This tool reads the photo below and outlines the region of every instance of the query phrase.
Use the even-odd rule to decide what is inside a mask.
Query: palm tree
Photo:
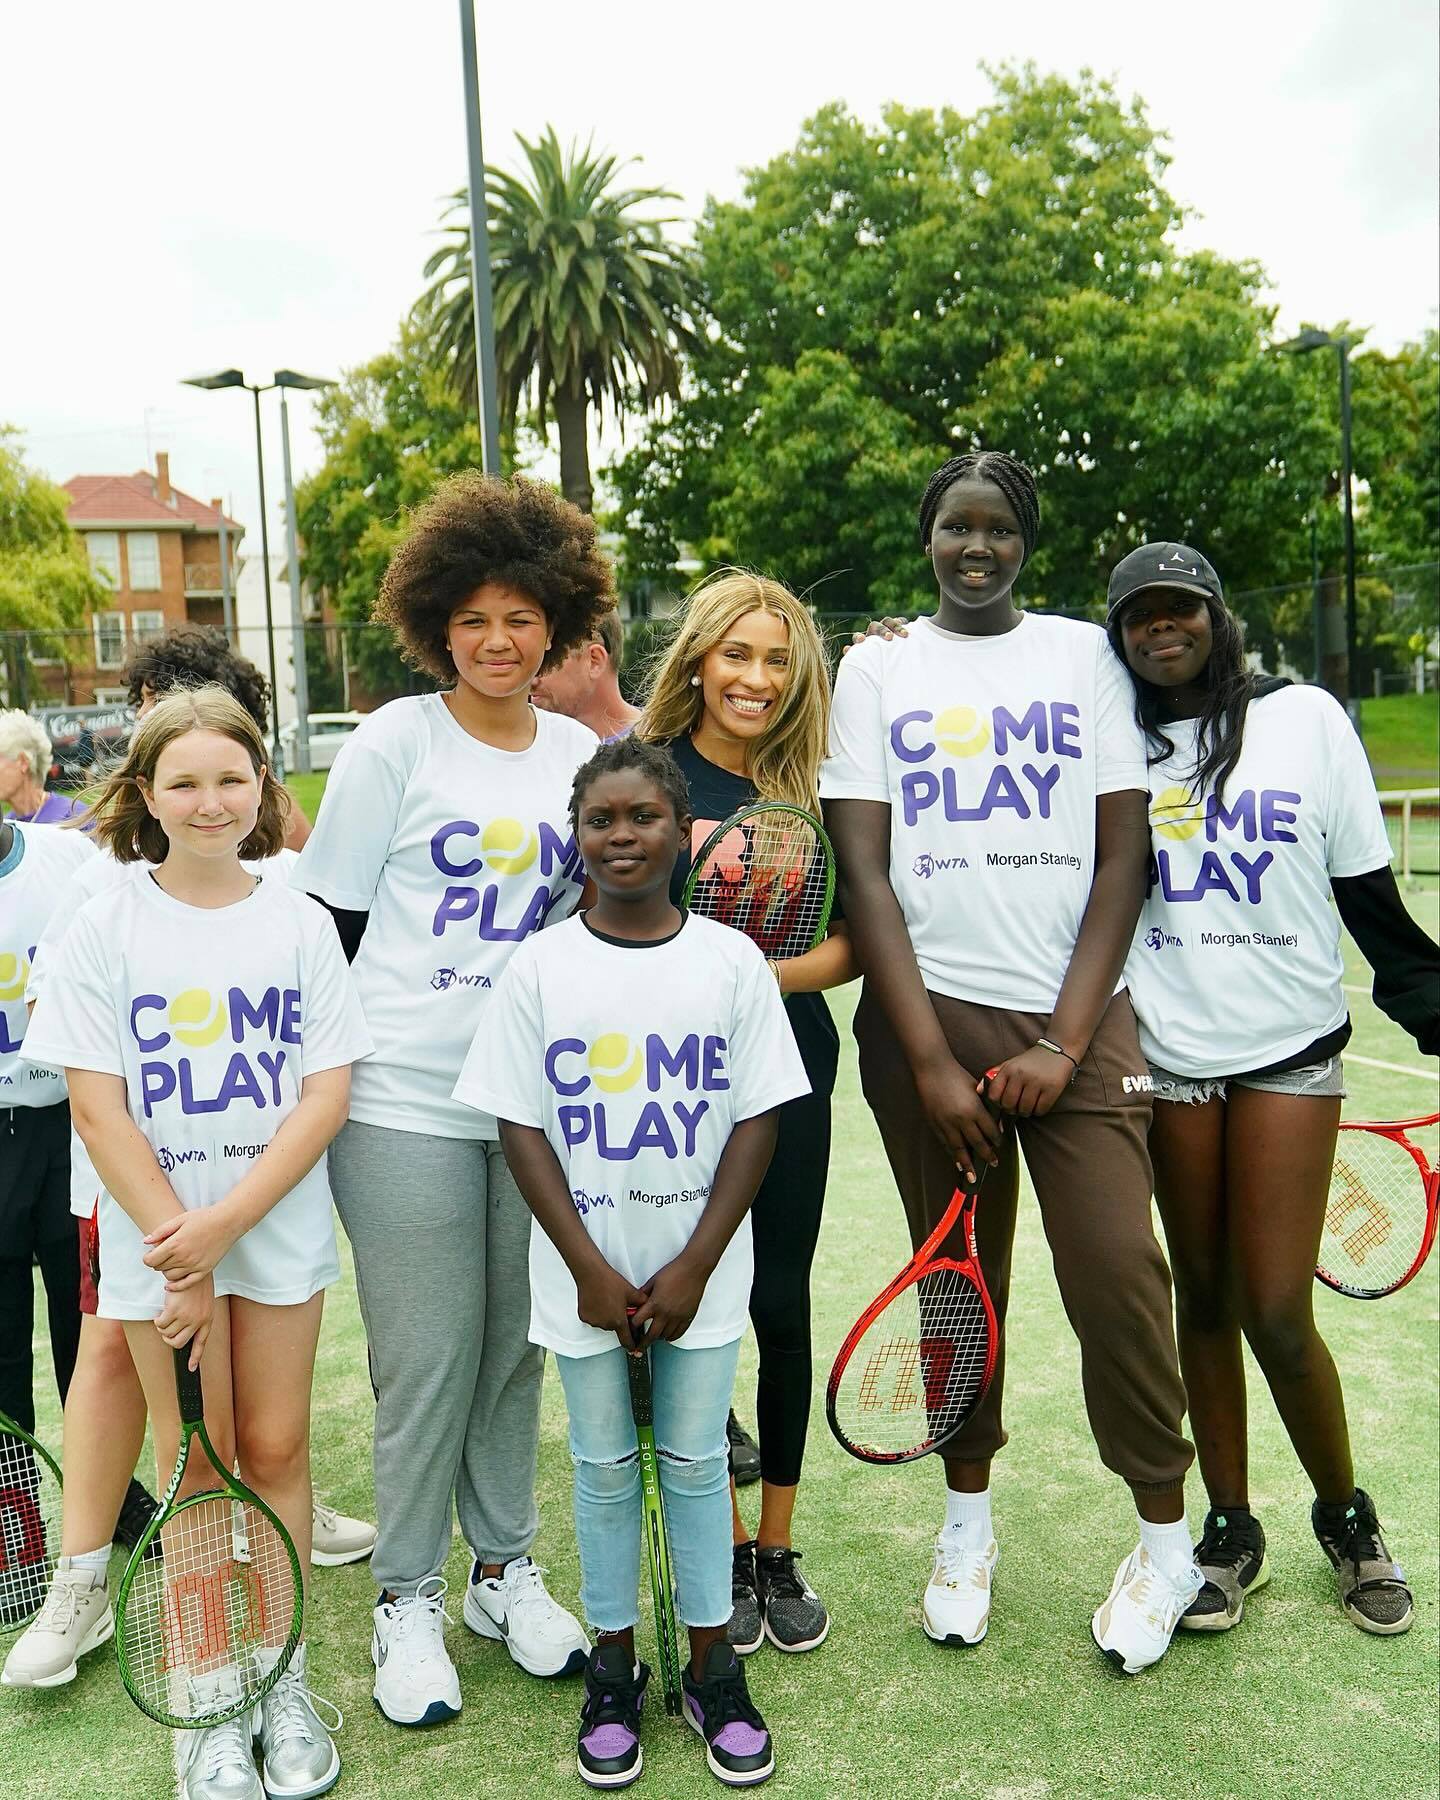
[[[487,166],[486,181],[496,344],[498,399],[502,422],[511,427],[523,400],[542,429],[553,410],[559,436],[562,491],[587,513],[594,506],[587,436],[589,410],[609,403],[618,419],[678,395],[682,354],[695,347],[700,290],[689,253],[665,240],[663,229],[674,217],[637,217],[637,208],[679,197],[661,188],[613,189],[620,165],[612,155],[592,155],[591,145],[562,148],[552,126],[534,143],[518,137],[530,170],[528,182]],[[457,391],[468,397],[476,393],[476,361],[470,282],[468,190],[453,195],[444,215],[448,240],[424,265],[428,286],[414,310],[433,354]]]

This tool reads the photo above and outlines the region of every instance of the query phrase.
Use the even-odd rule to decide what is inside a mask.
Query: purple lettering
[[[263,1090],[248,1058],[238,1050],[231,1057],[215,1100],[203,1104],[202,1111],[226,1111],[234,1101],[243,1099],[249,1101],[262,1110],[266,1104]],[[187,1058],[181,1065],[182,1088],[190,1078],[190,1063]]]
[[[700,1100],[691,1107],[680,1101],[674,1103],[673,1110],[684,1131],[684,1155],[693,1157],[695,1153],[697,1128],[700,1121],[708,1110],[710,1103],[706,1100]]]
[[[906,773],[901,779],[900,788],[902,798],[904,824],[913,826],[921,812],[933,805],[940,795],[940,783],[936,775],[930,771]],[[944,772],[953,779],[953,771],[948,769]]]
[[[278,1107],[281,1103],[281,1074],[286,1064],[286,1052],[259,1050],[256,1055],[255,1060],[261,1070],[270,1077],[272,1085],[272,1104]]]
[[[472,821],[456,820],[441,826],[432,836],[430,848],[433,863],[444,874],[459,878],[472,877],[483,872],[483,861],[478,857],[462,863],[451,861],[448,855],[448,840],[453,836],[479,837],[480,827]]]
[[[591,1121],[589,1108],[584,1106],[562,1106],[557,1109],[557,1119],[567,1146],[574,1147],[587,1141],[590,1135]]]
[[[281,997],[279,988],[269,988],[257,1003],[252,1003],[240,988],[232,988],[229,992],[230,1026],[233,1042],[243,1043],[247,1026],[264,1029],[273,1042],[278,1030]]]
[[[477,889],[452,886],[447,888],[436,911],[432,924],[432,935],[441,937],[450,923],[462,921],[472,917],[478,908],[480,896]]]
[[[170,1040],[168,1032],[161,1030],[157,1035],[147,1038],[141,1034],[138,1017],[142,1010],[164,1011],[168,1003],[162,995],[143,994],[135,997],[130,1008],[130,1029],[138,1047],[144,1054],[164,1049]]]
[[[1048,819],[1051,815],[1050,797],[1059,778],[1060,771],[1058,765],[1052,765],[1042,772],[1029,763],[1022,765],[1022,772],[1036,789],[1038,817]]]
[[[1044,702],[1037,701],[1030,704],[1019,721],[1004,705],[995,706],[992,715],[995,753],[1004,756],[1012,739],[1034,736],[1036,753],[1044,754],[1049,746]]]
[[[1058,755],[1082,759],[1083,753],[1080,742],[1080,708],[1072,702],[1051,702],[1050,709],[1052,752]]]
[[[595,1140],[599,1154],[604,1160],[631,1161],[645,1148],[658,1148],[671,1160],[677,1155],[677,1148],[662,1105],[654,1100],[645,1102],[639,1114],[634,1131],[627,1144],[611,1144],[606,1136],[606,1114],[604,1102],[594,1106]]]
[[[669,1050],[660,1035],[651,1033],[646,1040],[647,1086],[652,1093],[659,1090],[663,1075],[681,1079],[687,1089],[693,1091],[700,1083],[698,1035],[693,1033],[687,1035],[673,1052]]]
[[[1301,797],[1298,793],[1266,789],[1261,792],[1261,835],[1264,840],[1294,843],[1298,841],[1297,834],[1282,828],[1296,823],[1298,813],[1285,809],[1281,803],[1292,803],[1297,808],[1301,802]]]
[[[146,1118],[152,1116],[155,1106],[173,1095],[176,1084],[174,1071],[167,1064],[156,1062],[140,1064],[140,1079],[143,1108]]]
[[[1261,878],[1264,871],[1274,859],[1274,852],[1262,851],[1254,860],[1249,860],[1238,851],[1231,852],[1231,861],[1244,878],[1249,903],[1259,905],[1261,900]]]
[[[538,826],[540,872],[547,877],[558,870],[565,877],[572,875],[579,862],[578,848],[572,833],[562,834],[546,822],[541,821]]]
[[[1208,892],[1222,892],[1238,904],[1239,895],[1226,874],[1221,859],[1216,852],[1207,850],[1203,853],[1194,887],[1186,888],[1176,882],[1168,850],[1160,849],[1156,854],[1162,892],[1167,900],[1175,902],[1201,901]]]
[[[1226,807],[1218,793],[1211,795],[1206,808],[1205,830],[1206,840],[1211,843],[1216,842],[1221,828],[1227,831],[1242,830],[1246,841],[1254,841],[1257,833],[1256,812],[1256,797],[1253,790],[1243,790],[1236,798],[1233,810]]]
[[[701,1080],[701,1087],[708,1092],[728,1090],[730,1086],[724,1060],[728,1047],[726,1038],[719,1036],[707,1036],[704,1041]]]
[[[910,763],[918,763],[928,760],[934,753],[935,746],[931,741],[922,747],[912,748],[905,743],[903,735],[905,728],[911,724],[930,724],[933,720],[933,714],[928,711],[912,711],[899,716],[891,725],[890,737],[893,753],[899,760]]]
[[[9,1035],[9,1029],[5,1009],[0,1008],[0,1052],[11,1053],[18,1051],[21,1047],[23,1040],[23,1028],[20,1035],[12,1040]],[[19,1016],[23,1022],[24,1016],[23,1010]]]
[[[557,1062],[560,1055],[577,1055],[586,1053],[586,1045],[583,1040],[575,1038],[561,1038],[551,1043],[546,1049],[544,1061],[545,1076],[556,1093],[572,1097],[583,1092],[589,1084],[589,1077],[584,1075],[574,1081],[567,1081],[558,1073]],[[561,1108],[559,1113],[581,1111],[586,1109]]]
[[[288,989],[283,992],[283,1008],[279,1031],[280,1040],[297,1046],[302,1043],[302,1033],[300,1015],[300,994],[298,989]]]

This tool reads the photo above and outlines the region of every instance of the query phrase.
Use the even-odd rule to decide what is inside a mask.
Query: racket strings
[[[1382,1291],[1400,1282],[1410,1271],[1422,1248],[1427,1221],[1426,1197],[1420,1171],[1407,1150],[1392,1139],[1371,1131],[1347,1131],[1340,1133],[1322,1230],[1319,1267],[1344,1285]]]
[[[27,1439],[0,1427],[0,1632],[25,1624],[44,1603],[60,1544],[62,1504],[60,1484],[50,1463]]]
[[[268,1672],[257,1664],[256,1651],[282,1651],[290,1640],[297,1604],[293,1565],[284,1542],[270,1519],[255,1507],[217,1493],[183,1506],[159,1531],[159,1555],[141,1563],[123,1612],[124,1651],[136,1696],[145,1709],[190,1724],[202,1724],[233,1714],[237,1707],[234,1686],[223,1678],[230,1669],[238,1674],[241,1697],[257,1689]]]
[[[792,814],[759,815],[741,824],[712,854],[700,872],[689,902],[693,910],[745,933],[767,956],[782,959],[808,951],[826,917],[829,886],[827,849],[812,824]],[[731,838],[743,839],[732,852]]]
[[[968,1416],[983,1394],[990,1360],[990,1329],[983,1299],[973,1279],[956,1268],[930,1270],[891,1299],[854,1347],[840,1380],[835,1412],[849,1441],[875,1455],[899,1455],[945,1438]]]

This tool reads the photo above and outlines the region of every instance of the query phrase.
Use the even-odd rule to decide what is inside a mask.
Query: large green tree
[[[525,411],[542,432],[553,413],[559,441],[561,485],[564,495],[587,512],[594,506],[587,431],[591,410],[608,407],[621,419],[678,395],[683,354],[696,348],[696,286],[689,254],[664,235],[673,218],[645,211],[677,197],[664,188],[618,188],[618,160],[572,143],[567,150],[549,126],[535,143],[519,137],[528,173],[525,179],[488,167],[485,180],[501,422],[511,427]],[[468,190],[460,190],[447,208],[447,242],[431,256],[423,271],[430,282],[413,315],[423,340],[456,392],[472,402],[476,392]]]
[[[12,428],[0,427],[0,643],[4,643],[0,667],[12,705],[25,703],[31,695],[31,660],[38,655],[69,660],[75,631],[82,625],[87,608],[102,606],[107,589],[90,571],[83,544],[67,523],[68,496],[27,466],[20,451],[11,444]]]

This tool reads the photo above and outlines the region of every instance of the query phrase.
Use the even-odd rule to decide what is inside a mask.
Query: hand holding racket
[[[116,1644],[122,1681],[134,1702],[150,1717],[171,1728],[201,1728],[221,1723],[253,1707],[286,1671],[299,1640],[304,1610],[301,1571],[294,1544],[272,1509],[217,1459],[204,1425],[201,1377],[188,1367],[190,1349],[176,1349],[174,1355],[181,1428],[178,1460],[156,1516],[138,1541],[122,1578],[116,1608]],[[212,1485],[177,1499],[188,1465],[197,1452],[208,1461]],[[237,1526],[249,1543],[248,1561],[238,1559],[234,1550]]]
[[[35,1618],[46,1598],[61,1540],[62,1482],[59,1464],[31,1434],[0,1412],[0,1636],[18,1630]]]
[[[1316,1271],[1317,1279],[1348,1297],[1374,1299],[1396,1292],[1421,1270],[1435,1241],[1440,1170],[1432,1167],[1424,1151],[1406,1135],[1413,1130],[1428,1130],[1440,1123],[1440,1113],[1397,1122],[1354,1122],[1340,1125]]]
[[[995,1316],[978,1258],[974,1228],[977,1193],[987,1170],[983,1164],[976,1187],[956,1190],[941,1220],[901,1271],[866,1308],[840,1347],[827,1384],[826,1407],[829,1426],[841,1446],[863,1462],[903,1464],[943,1447],[969,1419],[985,1395],[994,1371],[998,1337]],[[944,1254],[947,1240],[958,1231],[960,1242],[956,1254]]]
[[[667,1714],[679,1715],[682,1701],[680,1653],[663,1504],[653,1426],[653,1397],[649,1347],[644,1345],[637,1353],[627,1353],[627,1369],[633,1418],[636,1427],[642,1490],[642,1527],[644,1546],[650,1569],[661,1677]]]
[[[801,808],[765,802],[739,810],[714,829],[694,856],[682,898],[685,908],[741,931],[772,961],[800,956],[820,943],[826,935],[834,897],[835,867],[832,847],[819,821]]]

